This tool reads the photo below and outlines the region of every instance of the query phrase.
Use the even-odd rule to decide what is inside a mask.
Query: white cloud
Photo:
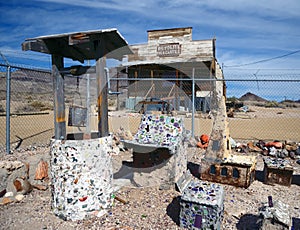
[[[300,5],[297,0],[288,0],[284,1],[274,0],[272,2],[264,0],[257,1],[233,0],[219,1],[215,0],[205,1],[183,0],[156,0],[152,1],[130,0],[123,1],[111,0],[88,0],[43,0],[27,1],[15,0],[16,7],[8,6],[0,8],[1,24],[8,25],[9,33],[4,28],[0,28],[0,47],[7,47],[11,49],[21,49],[21,43],[27,38],[45,35],[94,29],[117,28],[130,44],[147,42],[147,30],[154,29],[188,26],[193,26],[193,38],[197,40],[206,39],[216,36],[217,40],[216,46],[218,62],[228,65],[243,64],[280,55],[289,52],[300,49],[300,29]],[[275,68],[299,65],[299,58],[293,57],[263,64],[269,68]]]

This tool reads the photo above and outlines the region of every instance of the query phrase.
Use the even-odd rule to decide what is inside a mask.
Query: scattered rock
[[[15,179],[13,183],[15,187],[17,192],[23,191],[21,190],[23,189],[22,186],[21,182],[17,179]]]
[[[21,168],[24,164],[20,161],[0,161],[0,168],[4,168],[9,171],[11,171]]]
[[[13,182],[17,192],[22,194],[24,195],[30,193],[32,191],[33,187],[31,184],[27,179],[28,178],[16,178]]]
[[[2,197],[0,200],[0,209],[1,229],[11,229],[22,225],[26,221],[28,228],[45,229],[93,229],[97,228],[106,229],[139,229],[143,228],[148,229],[180,229],[178,225],[179,221],[179,193],[172,190],[161,190],[151,187],[135,188],[129,186],[123,186],[116,193],[125,200],[130,202],[126,205],[116,201],[111,211],[106,215],[89,220],[75,222],[67,221],[63,221],[53,214],[51,207],[51,190],[40,191],[34,190],[20,202],[12,205],[3,205]],[[258,228],[250,228],[252,222],[257,220],[258,216],[258,208],[266,202],[266,196],[261,194],[269,194],[287,204],[291,207],[289,211],[296,224],[294,227],[299,227],[299,210],[300,208],[299,185],[300,159],[295,158],[292,162],[297,170],[295,180],[290,187],[277,185],[270,186],[257,179],[252,183],[248,189],[241,188],[237,188],[233,186],[224,185],[225,195],[225,218],[222,223],[222,229],[237,229],[237,225],[243,228],[256,229]],[[29,149],[23,152],[17,157],[23,160],[36,153]],[[257,172],[262,172],[263,166],[262,156],[258,153],[254,152],[249,154],[258,154]],[[188,148],[189,154],[193,153],[195,156],[199,156],[199,151],[205,151],[201,149]],[[125,154],[120,151],[120,155],[115,157],[122,162],[124,159]],[[247,145],[237,143],[237,147],[242,146],[242,151],[247,151]],[[6,202],[16,202],[16,197],[7,197]],[[6,156],[16,160],[17,151],[11,156]],[[300,155],[300,147],[295,152],[296,157]],[[49,154],[49,146],[42,153]],[[194,162],[199,164],[199,159],[196,157]],[[145,218],[141,218],[142,213],[148,216]],[[188,155],[189,159],[193,159],[192,155]],[[30,163],[31,169],[36,167]],[[34,179],[34,171],[30,176]],[[11,171],[9,176],[14,175]],[[36,159],[40,159],[39,155]],[[6,169],[3,169],[6,174]],[[36,188],[33,182],[34,189]]]
[[[42,158],[38,164],[35,174],[35,176],[34,180],[39,180],[48,179],[48,164],[49,163],[45,162]]]
[[[15,198],[18,202],[22,201],[25,197],[23,194],[17,194],[15,197]]]
[[[248,147],[250,151],[258,152],[262,152],[262,149],[255,145],[254,144],[253,142],[249,142],[247,143],[247,147]]]
[[[44,191],[48,189],[48,186],[36,184],[33,184],[32,187],[36,189]]]
[[[123,127],[120,127],[117,131],[115,135],[120,139],[123,140],[133,140],[133,136],[130,131],[127,130],[126,132]]]
[[[10,197],[3,197],[1,201],[0,200],[0,204],[4,205],[14,202],[14,200]]]
[[[8,192],[3,196],[6,197],[12,197],[14,195],[13,192]]]
[[[281,142],[277,141],[271,141],[273,142],[268,142],[264,145],[269,148],[270,147],[275,147],[276,149],[280,149],[284,146],[283,145]]]

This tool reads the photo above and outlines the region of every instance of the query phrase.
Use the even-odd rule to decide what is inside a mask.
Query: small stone
[[[25,196],[23,194],[19,194],[15,196],[15,199],[19,202],[23,200]]]
[[[33,188],[44,191],[48,189],[48,187],[44,185],[36,184],[32,186],[35,187]]]
[[[13,192],[8,192],[3,196],[6,197],[12,197],[13,196]]]
[[[33,179],[38,180],[48,179],[48,163],[42,159],[41,159],[37,167],[35,174],[35,178]]]
[[[13,200],[9,197],[4,197],[2,200],[1,204],[5,205],[13,202]]]

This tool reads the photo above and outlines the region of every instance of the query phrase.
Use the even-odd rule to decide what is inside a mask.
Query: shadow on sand
[[[246,214],[242,216],[239,221],[236,225],[237,229],[240,230],[254,230],[259,229],[260,226],[259,221],[260,219],[258,215],[248,214]]]
[[[180,212],[180,202],[181,198],[182,197],[178,196],[174,198],[173,198],[172,202],[167,206],[167,215],[179,226],[180,226],[180,222],[179,218]]]

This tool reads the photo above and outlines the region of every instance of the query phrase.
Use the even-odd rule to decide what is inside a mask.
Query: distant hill
[[[267,100],[256,95],[252,93],[248,92],[247,93],[240,97],[239,100],[242,101],[254,101],[263,102],[267,102]]]

